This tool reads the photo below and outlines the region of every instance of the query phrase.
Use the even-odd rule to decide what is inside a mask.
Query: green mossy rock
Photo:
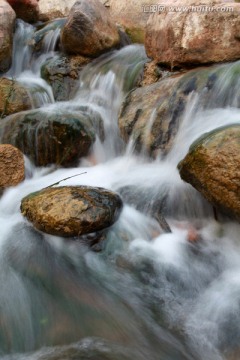
[[[65,186],[67,187],[46,188],[38,192],[30,194],[22,200],[21,207],[21,211],[36,228],[47,233],[64,237],[73,237],[91,233],[102,230],[112,225],[119,217],[122,207],[122,201],[118,194],[101,188],[97,188],[82,186]]]
[[[221,210],[240,221],[240,164],[240,125],[230,125],[230,126],[219,128],[211,132],[204,135],[195,142],[191,147],[186,157],[180,162],[178,166],[180,173],[182,179],[189,183],[199,191],[208,201]]]

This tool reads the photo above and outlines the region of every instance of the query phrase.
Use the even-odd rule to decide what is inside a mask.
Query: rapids
[[[240,78],[236,69],[240,68],[240,63],[221,65],[221,74],[207,102],[203,105],[201,95],[192,94],[172,150],[165,158],[149,159],[144,152],[135,155],[133,139],[125,146],[119,135],[117,120],[119,110],[125,95],[134,85],[147,59],[143,47],[139,45],[130,45],[101,57],[85,67],[81,74],[78,92],[73,100],[55,103],[51,89],[40,77],[40,68],[44,61],[55,54],[59,29],[45,39],[45,52],[38,57],[33,53],[29,44],[35,28],[20,21],[15,35],[13,64],[7,76],[16,78],[28,86],[30,93],[34,88],[33,107],[45,107],[47,111],[84,108],[88,113],[99,113],[104,121],[106,141],[97,140],[89,157],[82,160],[77,168],[36,168],[26,159],[27,178],[18,186],[5,191],[0,200],[0,290],[0,360],[110,359],[115,360],[145,359],[152,360],[224,360],[238,349],[240,338],[240,225],[223,217],[219,223],[215,221],[211,207],[198,192],[179,178],[177,163],[183,158],[192,142],[205,132],[226,124],[240,122]],[[130,189],[145,204],[143,213],[126,203],[120,219],[110,230],[100,252],[89,250],[80,239],[66,240],[35,231],[22,216],[19,209],[21,200],[25,195],[82,172],[87,173],[67,180],[60,185],[83,185],[100,186],[117,191],[125,187]],[[165,199],[164,213],[173,232],[164,234],[157,221],[149,215],[154,199]],[[202,240],[194,244],[188,241],[188,228],[193,228]],[[152,131],[150,118],[148,131]]]

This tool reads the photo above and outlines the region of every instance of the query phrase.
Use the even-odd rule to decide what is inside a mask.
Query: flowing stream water
[[[45,107],[47,111],[83,108],[90,113],[99,113],[104,122],[105,142],[97,140],[89,157],[80,161],[77,168],[35,168],[26,158],[27,177],[23,183],[5,191],[0,201],[0,222],[1,226],[0,243],[0,355],[2,360],[118,359],[179,360],[187,359],[208,360],[239,359],[237,352],[240,340],[240,225],[223,217],[220,222],[215,221],[211,207],[198,192],[179,178],[177,163],[183,158],[192,142],[205,132],[226,124],[240,122],[240,80],[239,73],[240,63],[222,65],[219,77],[207,102],[203,105],[202,98],[204,94],[192,94],[187,106],[183,120],[170,153],[163,159],[150,160],[144,153],[136,155],[134,151],[134,142],[124,145],[119,135],[117,120],[121,103],[147,60],[143,47],[139,45],[130,45],[95,60],[82,71],[76,96],[70,101],[55,103],[51,89],[40,76],[40,68],[44,61],[54,55],[59,31],[53,32],[52,37],[48,35],[45,53],[36,58],[28,44],[34,31],[32,26],[19,22],[15,37],[13,66],[6,76],[17,78],[31,89],[38,87],[45,96],[35,96],[32,107]],[[38,232],[20,214],[20,202],[25,195],[50,185],[60,180],[87,171],[84,175],[67,180],[62,185],[84,185],[99,186],[116,191],[125,188],[129,189],[143,206],[141,211],[126,203],[118,222],[110,228],[101,252],[93,251],[76,239],[68,240]],[[157,222],[150,214],[154,201],[165,198],[164,212],[173,233],[164,233]],[[188,242],[189,231],[192,227],[201,240],[195,243]]]

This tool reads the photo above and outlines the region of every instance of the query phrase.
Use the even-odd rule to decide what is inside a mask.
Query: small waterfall
[[[56,28],[46,32],[43,36],[42,43],[43,53],[38,57],[34,52],[34,38],[36,29],[33,25],[28,24],[21,20],[17,20],[16,33],[15,31],[13,50],[13,63],[11,68],[6,75],[7,76],[15,79],[28,89],[32,102],[33,108],[37,108],[54,102],[54,98],[51,87],[40,77],[40,71],[43,64],[47,59],[54,56],[57,44],[60,34],[60,28],[64,22],[61,21],[57,23]]]
[[[72,103],[79,107],[83,106],[87,107],[89,112],[96,111],[101,117],[104,123],[105,136],[105,140],[104,144],[97,142],[95,147],[94,154],[97,162],[102,162],[115,157],[122,152],[123,144],[119,136],[118,123],[118,113],[124,97],[129,90],[133,88],[141,73],[144,65],[147,59],[145,52],[144,47],[140,45],[129,45],[109,56],[104,56],[87,66],[81,73],[79,90],[72,102]]]
[[[35,29],[35,27],[22,21],[23,20],[18,19],[16,23],[16,29],[14,37],[13,46],[13,59],[11,69],[5,74],[9,77],[17,78],[23,72],[31,69],[31,63],[33,48],[32,50],[31,42]]]
[[[48,32],[44,38],[43,43],[43,52],[46,53],[52,52],[56,50],[57,44],[59,40],[61,29],[59,28],[54,29],[56,30],[52,30]]]

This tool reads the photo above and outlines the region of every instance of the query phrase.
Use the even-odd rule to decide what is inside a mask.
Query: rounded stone
[[[180,172],[181,178],[190,184],[203,194],[204,197],[215,206],[240,221],[240,175],[239,171],[240,165],[240,125],[232,125],[225,127],[219,128],[211,132],[204,135],[192,145],[186,157],[179,163],[178,167]]]
[[[113,192],[104,189],[84,186],[67,186],[63,187],[50,187],[29,195],[22,200],[21,207],[21,212],[37,229],[50,234],[65,237],[73,237],[91,233],[105,229],[112,225],[119,217],[122,207],[122,201],[119,195]]]
[[[0,188],[2,189],[11,186],[15,186],[24,180],[25,176],[24,157],[20,150],[11,145],[7,144],[1,144],[0,147]]]

